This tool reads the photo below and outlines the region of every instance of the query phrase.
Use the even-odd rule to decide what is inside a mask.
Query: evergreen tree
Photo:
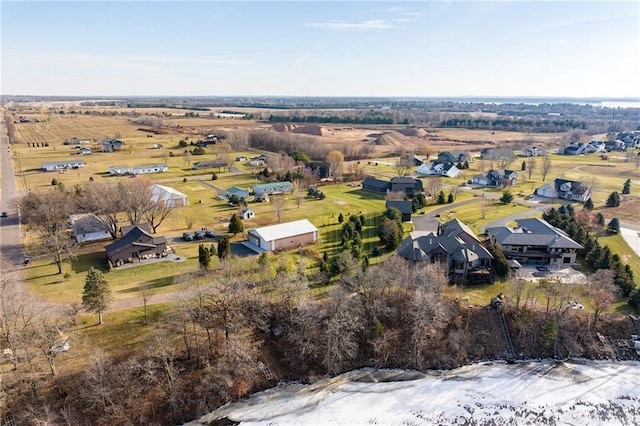
[[[620,231],[620,224],[618,219],[616,218],[612,218],[607,227],[607,231],[611,233],[618,234]]]
[[[217,255],[217,251],[214,243],[211,243],[211,244],[208,250],[209,250],[209,252],[210,256],[214,256]]]
[[[235,235],[244,231],[244,226],[239,216],[235,213],[234,213],[231,218],[228,228],[228,232],[232,233]]]
[[[507,190],[503,192],[503,194],[499,200],[500,201],[504,204],[508,204],[512,202],[514,197],[512,193],[508,190]]]
[[[606,205],[608,207],[618,207],[620,204],[620,196],[617,191],[613,191],[609,196],[607,200]]]
[[[631,180],[629,179],[627,179],[624,184],[623,187],[622,194],[630,194],[631,184]]]
[[[450,204],[454,202],[454,197],[453,193],[449,193],[447,200],[447,204],[448,203]]]
[[[217,253],[220,260],[226,259],[230,254],[230,242],[228,238],[224,236],[221,236],[218,242]]]
[[[402,214],[398,209],[394,208],[389,208],[385,211],[384,215],[388,218],[395,221],[402,230]]]
[[[343,223],[344,221],[344,217],[342,213],[339,213],[338,218],[338,223]]]
[[[390,251],[396,249],[400,244],[402,240],[403,232],[401,227],[396,220],[391,219],[387,217],[384,217],[379,226],[378,231],[378,235],[382,244]]]
[[[463,165],[464,170],[465,169],[469,169],[469,165],[468,161],[465,161]]]
[[[415,196],[412,201],[412,213],[416,213],[421,207],[420,208],[420,204],[417,198]]]
[[[521,165],[521,171],[526,171],[526,161],[523,161]]]
[[[502,250],[496,244],[491,244],[488,248],[489,252],[493,255],[492,265],[497,275],[501,277],[506,277],[509,273],[510,268],[509,267],[508,261]]]
[[[436,200],[437,204],[445,204],[446,200],[444,192],[443,193],[442,189],[438,195]]]
[[[218,178],[217,174],[214,172],[213,171],[211,178],[211,180],[217,180]]]
[[[99,325],[103,324],[103,311],[106,310],[112,298],[111,292],[108,281],[102,272],[92,267],[89,270],[85,279],[85,284],[83,288],[82,303],[86,310],[98,313],[98,323]]]
[[[600,226],[604,226],[605,222],[605,218],[603,214],[600,212],[598,212],[596,216],[596,221]]]
[[[198,257],[200,266],[202,269],[206,269],[209,267],[211,259],[211,255],[209,249],[208,249],[203,245],[205,244],[201,244],[199,245],[199,249],[198,251],[199,255]]]
[[[417,200],[419,204],[419,205],[418,209],[422,208],[426,206],[426,198],[424,194],[422,193],[418,193],[414,198],[414,200]]]
[[[287,172],[284,177],[283,181],[293,182],[293,178],[291,172],[292,171],[287,171]]]
[[[591,198],[592,197],[588,198],[584,204],[583,209],[588,211],[592,211],[594,208],[594,204]]]

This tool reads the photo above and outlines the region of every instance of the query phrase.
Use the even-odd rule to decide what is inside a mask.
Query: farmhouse
[[[535,190],[535,194],[543,197],[564,199],[564,200],[581,202],[583,203],[587,201],[591,194],[591,189],[581,182],[557,178],[552,184],[545,184]]]
[[[491,261],[493,257],[482,245],[475,234],[463,223],[456,219],[440,225],[438,235],[432,232],[416,231],[411,233],[400,245],[397,251],[398,255],[413,261],[425,261],[442,263],[447,269],[449,281],[456,283],[466,282],[471,283],[486,283],[491,282]]]
[[[248,231],[248,242],[264,250],[273,251],[282,250],[316,242],[318,238],[318,229],[306,219],[259,228]]]
[[[533,146],[523,149],[521,152],[521,156],[526,157],[539,156],[544,155],[544,151],[543,148],[537,146]]]
[[[105,152],[114,152],[122,149],[122,148],[125,143],[124,141],[117,139],[109,139],[111,140],[106,140],[102,142],[102,151]]]
[[[138,174],[143,174],[158,173],[167,172],[169,169],[166,164],[152,164],[148,165],[144,165],[134,166],[131,169],[131,174],[137,175]]]
[[[460,171],[453,163],[449,162],[442,162],[437,161],[433,162],[426,162],[415,171],[419,174],[430,176],[437,176],[456,177],[459,175]]]
[[[110,233],[105,227],[104,223],[94,214],[90,213],[85,213],[83,214],[75,214],[70,216],[70,223],[72,230],[77,242],[80,244],[90,242],[111,239],[112,237]]]
[[[45,162],[41,163],[41,171],[52,171],[70,169],[77,169],[85,166],[84,160],[67,160],[65,161],[49,162]]]
[[[265,194],[270,194],[268,195],[276,194],[280,194],[293,191],[293,187],[292,183],[288,181],[282,182],[275,182],[262,184],[258,184],[253,186],[253,191],[254,195]]]
[[[421,180],[416,179],[412,177],[395,177],[390,180],[391,186],[391,192],[404,192],[407,196],[411,197],[419,193],[423,192],[423,184]]]
[[[583,247],[572,239],[563,231],[538,218],[516,220],[517,228],[511,228],[506,226],[487,228],[485,232],[492,243],[498,244],[508,259],[517,261],[521,264],[535,264],[554,265],[560,267],[568,267],[575,264],[577,251]]]
[[[362,185],[363,190],[377,193],[382,194],[387,194],[391,189],[391,182],[384,181],[377,179],[368,177],[363,180]]]
[[[153,184],[151,187],[151,199],[154,203],[157,202],[161,202],[164,206],[171,207],[175,207],[184,206],[188,205],[188,200],[186,195],[175,189],[167,186],[157,184]]]
[[[411,222],[411,216],[413,212],[412,205],[412,201],[396,200],[386,200],[386,208],[394,208],[400,211],[402,215],[402,222]]]
[[[105,247],[108,260],[112,266],[120,266],[126,263],[130,263],[148,256],[158,257],[167,254],[167,242],[165,236],[155,237],[140,227],[136,225],[119,240]]]

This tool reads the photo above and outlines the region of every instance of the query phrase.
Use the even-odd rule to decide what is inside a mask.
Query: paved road
[[[2,268],[2,274],[13,272],[15,278],[22,279],[22,265],[24,258],[24,254],[22,242],[22,238],[17,209],[13,207],[13,200],[21,195],[16,188],[15,175],[10,151],[6,126],[3,114],[0,114],[0,177],[1,181],[0,198],[0,211],[7,211],[9,216],[6,218],[0,218],[0,252],[5,261],[8,266]],[[15,273],[19,274],[16,278]]]
[[[437,216],[447,211],[466,205],[482,201],[482,198],[474,198],[472,199],[445,205],[423,215],[413,215],[412,219],[415,231],[433,232],[436,233],[438,229],[438,223]]]

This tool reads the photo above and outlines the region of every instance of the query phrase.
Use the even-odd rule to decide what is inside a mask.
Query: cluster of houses
[[[398,255],[408,260],[418,262],[425,261],[442,263],[446,268],[450,282],[476,284],[489,283],[492,279],[492,271],[491,264],[493,257],[469,227],[456,218],[440,225],[437,233],[416,231],[411,233],[400,245],[397,251]],[[516,220],[517,226],[513,228],[505,226],[488,228],[484,230],[489,242],[498,246],[503,252],[513,270],[517,270],[524,265],[547,265],[559,269],[573,266],[576,262],[577,251],[583,248],[563,231],[538,218]]]
[[[559,149],[557,153],[568,155],[578,155],[596,153],[613,152],[611,151],[623,152],[629,149],[634,149],[640,147],[640,130],[628,132],[619,132],[616,136],[616,140],[600,141],[591,141],[587,143],[575,142]]]

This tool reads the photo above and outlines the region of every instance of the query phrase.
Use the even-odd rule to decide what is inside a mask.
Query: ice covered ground
[[[640,362],[620,362],[575,360],[566,362],[521,362],[513,364],[491,363],[476,364],[449,371],[424,374],[409,371],[364,369],[354,371],[310,385],[289,384],[258,393],[241,401],[227,405],[190,424],[203,425],[224,418],[246,425],[460,425],[640,425]]]

